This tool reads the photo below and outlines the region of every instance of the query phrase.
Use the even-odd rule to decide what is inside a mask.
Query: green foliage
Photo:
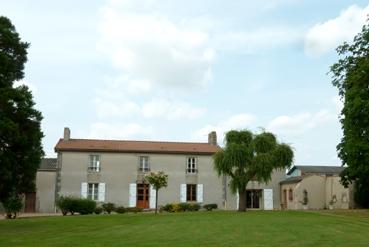
[[[217,209],[218,207],[218,205],[216,204],[206,204],[202,207],[208,211],[212,211],[213,209]]]
[[[341,182],[346,187],[354,181],[357,187],[356,193],[364,193],[355,197],[358,203],[365,207],[369,207],[369,197],[367,192],[369,191],[369,96],[369,26],[367,23],[355,37],[352,44],[345,43],[337,48],[337,54],[341,57],[338,62],[332,65],[330,70],[333,77],[333,85],[337,87],[340,96],[344,103],[340,120],[343,131],[343,137],[337,147],[338,155],[342,161],[342,165],[348,166],[341,175]]]
[[[201,205],[197,203],[169,203],[167,204],[166,204],[160,208],[160,211],[171,212],[185,212],[194,211],[198,211],[201,209]]]
[[[103,203],[102,206],[103,210],[109,214],[113,211],[115,210],[115,204],[113,203]]]
[[[9,219],[14,219],[16,218],[18,213],[22,208],[23,207],[22,198],[18,195],[16,194],[12,194],[11,196],[6,199],[3,203],[3,207],[4,207],[6,213],[6,217]]]
[[[197,203],[191,203],[189,209],[189,211],[199,211],[201,209],[201,205]]]
[[[35,191],[35,179],[37,170],[43,155],[41,140],[43,136],[41,129],[41,123],[42,117],[41,113],[34,108],[34,103],[32,95],[27,86],[13,87],[15,81],[23,79],[24,73],[24,65],[27,60],[27,49],[29,44],[21,41],[19,36],[14,27],[8,18],[0,16],[0,202],[5,202],[13,193],[18,194]]]
[[[103,211],[102,207],[96,207],[94,211],[95,214],[101,214]]]
[[[155,214],[157,214],[158,204],[158,193],[161,188],[167,187],[168,179],[168,175],[163,172],[164,171],[160,171],[156,173],[155,172],[151,172],[151,173],[145,176],[145,179],[149,184],[153,186],[153,187],[156,191],[156,196],[155,194],[156,199],[155,212]]]
[[[138,213],[143,211],[143,209],[141,208],[133,207],[129,207],[125,209],[128,211],[126,212],[134,213]]]
[[[125,207],[121,206],[120,206],[116,208],[115,211],[116,213],[121,214],[128,212],[127,211],[127,209]]]
[[[230,176],[230,188],[233,193],[240,193],[239,208],[240,211],[244,211],[246,207],[245,201],[244,199],[246,195],[246,187],[249,181],[254,180],[262,183],[266,183],[270,181],[273,170],[287,168],[291,166],[293,161],[293,151],[289,145],[282,143],[278,143],[274,134],[264,131],[259,134],[254,134],[247,130],[240,131],[232,130],[227,133],[225,138],[226,142],[226,146],[214,155],[214,168],[219,176]]]
[[[67,215],[67,213],[69,213],[73,216],[76,212],[83,215],[84,214],[93,214],[96,208],[96,202],[92,200],[88,199],[84,199],[68,196],[63,196],[58,199],[56,203],[57,207],[61,210],[63,215]]]

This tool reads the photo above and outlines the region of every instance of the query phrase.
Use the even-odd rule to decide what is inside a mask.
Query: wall
[[[51,213],[55,212],[55,190],[56,172],[54,171],[38,171],[36,175],[36,211],[42,213]]]

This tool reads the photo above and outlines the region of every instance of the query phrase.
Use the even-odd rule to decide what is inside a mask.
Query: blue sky
[[[342,106],[328,72],[330,66],[338,59],[334,48],[344,41],[350,41],[361,28],[369,11],[369,4],[365,1],[270,0],[252,1],[157,1],[153,0],[75,1],[0,1],[0,14],[10,18],[24,41],[31,42],[24,80],[20,82],[29,85],[33,91],[37,108],[42,111],[44,118],[42,125],[45,136],[43,143],[47,156],[55,156],[53,149],[65,126],[71,127],[72,138],[126,139],[186,141],[207,141],[207,133],[216,129],[221,145],[225,131],[232,129],[249,129],[257,132],[263,128],[276,134],[279,140],[291,144],[295,151],[295,165],[340,165],[335,151],[342,134],[338,120],[338,115]]]

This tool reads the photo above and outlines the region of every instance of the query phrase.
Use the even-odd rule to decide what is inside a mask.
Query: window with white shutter
[[[88,171],[91,172],[100,172],[101,167],[100,166],[100,155],[89,155],[89,162]]]

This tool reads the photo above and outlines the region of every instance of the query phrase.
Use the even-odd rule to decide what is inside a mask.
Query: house
[[[353,208],[353,197],[352,188],[345,188],[340,182],[340,173],[345,168],[336,166],[294,166],[287,173],[288,178],[280,182],[281,190],[281,200],[283,209],[300,209],[304,208],[313,209],[324,209],[328,208],[343,209]]]
[[[57,155],[57,168],[55,174],[55,198],[65,195],[88,198],[101,202],[110,202],[127,207],[155,208],[155,190],[144,181],[145,174],[151,171],[163,171],[169,175],[167,188],[160,189],[158,205],[175,202],[194,202],[203,204],[216,203],[220,209],[236,210],[238,206],[238,196],[231,193],[228,184],[228,177],[218,177],[214,170],[212,157],[220,148],[217,144],[216,132],[211,132],[208,136],[208,142],[201,143],[189,142],[134,141],[118,140],[72,139],[69,128],[65,128],[63,138],[59,140],[55,147]],[[280,209],[280,195],[279,182],[285,178],[285,172],[281,170],[273,173],[271,182],[267,184],[259,184],[251,181],[247,187],[247,208],[264,209]],[[41,199],[51,206],[48,201],[53,191],[48,191],[48,196]]]

